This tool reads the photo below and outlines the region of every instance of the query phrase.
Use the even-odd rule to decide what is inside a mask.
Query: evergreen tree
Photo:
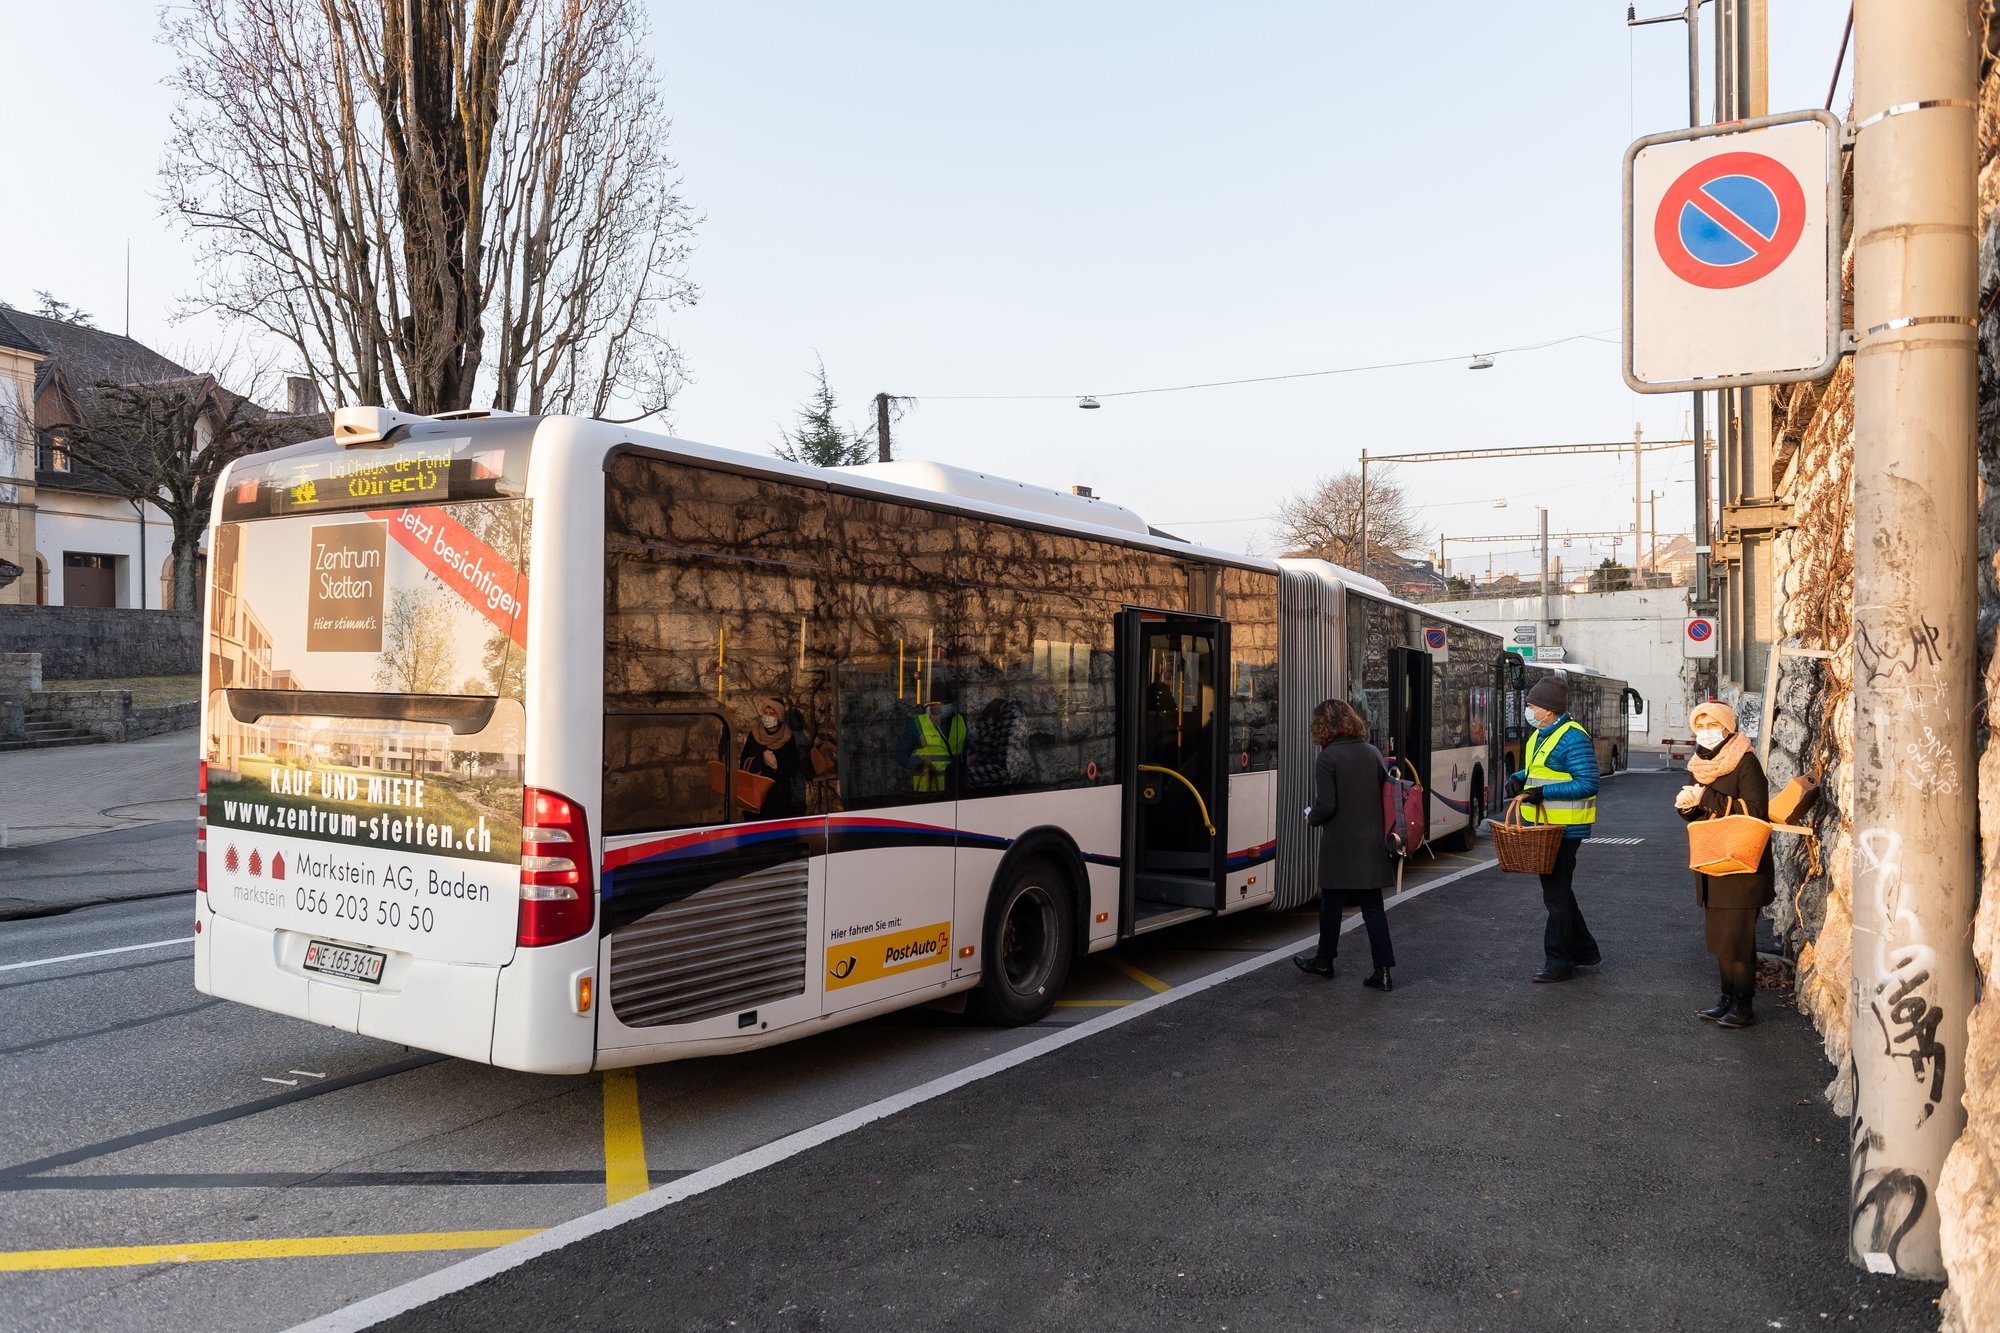
[[[873,430],[857,432],[841,425],[835,418],[837,403],[828,383],[822,359],[817,368],[817,388],[798,416],[798,428],[792,432],[781,432],[784,442],[774,448],[776,455],[789,461],[821,467],[851,466],[872,461],[876,452]]]

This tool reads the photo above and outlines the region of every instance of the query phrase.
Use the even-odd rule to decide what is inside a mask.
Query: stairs
[[[37,748],[54,748],[102,743],[103,738],[85,729],[60,721],[28,721],[25,725],[25,737],[17,740],[0,740],[0,752]]]

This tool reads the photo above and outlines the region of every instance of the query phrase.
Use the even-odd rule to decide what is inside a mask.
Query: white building
[[[275,425],[291,423],[291,418],[277,418],[127,336],[0,307],[0,318],[41,353],[33,382],[33,471],[15,478],[28,498],[24,522],[33,532],[33,569],[25,569],[10,600],[45,605],[174,609],[169,518],[151,503],[136,503],[106,475],[91,468],[85,450],[71,444],[94,419],[102,420],[110,388],[157,387],[164,392],[206,399],[194,428],[195,450],[204,449],[233,414]],[[324,416],[309,415],[281,437],[289,440],[324,431]],[[293,412],[316,413],[316,403],[294,403]],[[282,440],[274,434],[263,447]]]

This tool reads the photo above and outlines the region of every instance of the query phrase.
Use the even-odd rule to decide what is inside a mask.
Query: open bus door
[[[1119,670],[1119,780],[1123,790],[1120,935],[1127,935],[1221,909],[1225,890],[1227,691],[1219,686],[1229,650],[1228,625],[1213,618],[1128,609],[1119,616],[1117,643]]]
[[[1432,658],[1429,652],[1405,647],[1394,647],[1390,653],[1390,737],[1395,759],[1402,760],[1407,771],[1412,771],[1427,793],[1431,788],[1432,714]]]

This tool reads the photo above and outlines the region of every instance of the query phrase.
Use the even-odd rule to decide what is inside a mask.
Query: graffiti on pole
[[[1946,1014],[1923,993],[1931,982],[1936,961],[1935,950],[1924,941],[1921,920],[1902,903],[1901,836],[1885,829],[1862,831],[1858,841],[1861,880],[1869,886],[1877,920],[1876,977],[1869,1007],[1882,1033],[1885,1054],[1895,1060],[1909,1060],[1913,1078],[1920,1084],[1928,1080],[1925,1103],[1917,1124],[1927,1121],[1943,1100],[1948,1054],[1937,1034]]]
[[[1870,1129],[1858,1111],[1851,1124],[1850,1245],[1871,1271],[1897,1272],[1900,1244],[1922,1216],[1928,1204],[1928,1188],[1922,1178],[1902,1168],[1869,1168],[1870,1154],[1884,1146],[1881,1134]]]

